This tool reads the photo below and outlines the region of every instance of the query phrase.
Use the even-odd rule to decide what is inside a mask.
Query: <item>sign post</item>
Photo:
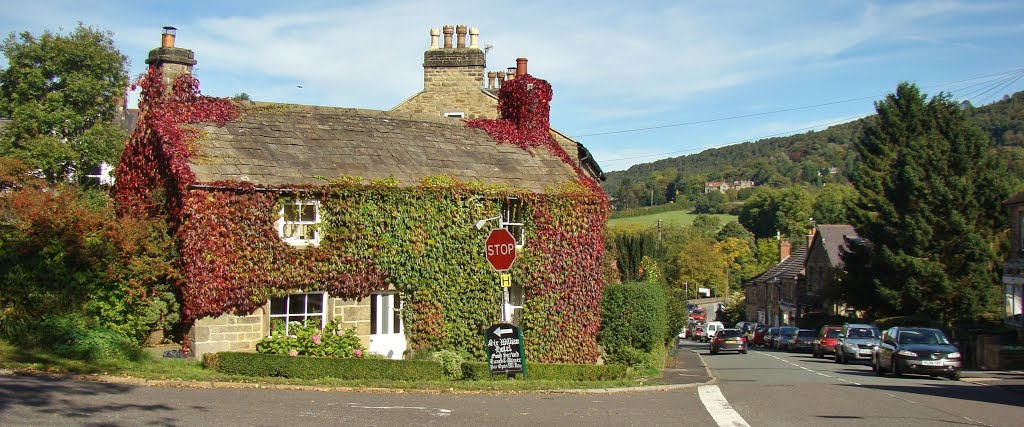
[[[485,333],[488,362],[492,379],[495,374],[506,374],[511,378],[517,373],[522,373],[525,381],[527,376],[525,365],[525,355],[522,349],[522,332],[517,326],[507,323],[498,323],[488,328]]]
[[[511,286],[511,278],[510,274],[505,273],[512,265],[516,258],[517,252],[515,239],[507,229],[503,228],[498,228],[492,230],[485,242],[485,257],[490,264],[497,272],[501,273],[500,278],[502,293],[501,311],[502,315],[502,321],[507,323],[511,321],[511,314],[508,309],[508,287]]]

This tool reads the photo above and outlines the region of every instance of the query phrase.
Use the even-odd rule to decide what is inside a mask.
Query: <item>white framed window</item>
[[[326,325],[327,293],[298,293],[279,297],[271,297],[270,302],[270,335],[282,329],[285,335],[290,335],[293,321],[308,326],[312,324],[322,328]]]
[[[463,112],[451,111],[453,112],[444,112],[443,115],[444,117],[453,118],[465,118],[465,113]]]
[[[508,289],[508,304],[507,309],[510,314],[511,323],[517,325],[521,325],[522,317],[522,309],[524,302],[524,289],[521,283],[514,281]]]
[[[277,231],[284,241],[294,246],[318,245],[320,238],[319,224],[320,220],[320,202],[315,200],[301,199],[295,199],[284,202],[279,212],[279,218],[276,224]]]
[[[502,211],[502,220],[505,227],[514,238],[516,242],[517,250],[522,249],[525,245],[525,229],[526,207],[524,202],[520,199],[516,197],[509,197],[504,200]]]
[[[371,295],[370,313],[371,323],[371,335],[403,334],[403,325],[401,315],[401,309],[402,303],[400,295],[394,292],[388,292],[386,293],[375,293]]]

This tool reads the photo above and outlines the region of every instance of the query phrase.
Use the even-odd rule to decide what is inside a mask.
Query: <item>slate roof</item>
[[[784,278],[791,278],[803,273],[808,251],[808,246],[804,245],[793,250],[789,257],[773,266],[767,270],[744,283],[744,287],[762,284],[771,280],[776,277],[780,280]]]
[[[841,250],[847,248],[847,239],[860,239],[853,226],[845,224],[837,224],[835,225],[817,225],[817,231],[829,258],[830,264],[836,268],[842,268],[843,262],[841,255]]]
[[[320,177],[335,179],[344,176],[360,176],[367,180],[394,177],[404,186],[419,184],[425,177],[452,173],[463,182],[479,182],[490,185],[502,185],[539,192],[577,179],[576,171],[543,148],[534,149],[532,155],[512,144],[498,144],[483,130],[467,127],[463,120],[436,116],[359,109],[247,102],[241,102],[242,117],[221,127],[211,124],[196,125],[204,132],[190,166],[200,183],[228,180],[245,181],[260,185],[324,184]]]

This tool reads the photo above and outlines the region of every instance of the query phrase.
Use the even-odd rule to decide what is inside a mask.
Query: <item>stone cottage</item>
[[[430,349],[448,346],[476,351],[473,341],[503,305],[522,326],[535,361],[593,362],[597,357],[603,236],[608,202],[596,181],[604,175],[583,146],[547,128],[523,147],[501,139],[502,132],[521,132],[520,120],[547,123],[548,101],[533,99],[515,104],[531,106],[516,117],[507,109],[497,121],[502,98],[551,88],[528,74],[525,61],[501,82],[506,90],[482,87],[484,63],[473,29],[468,47],[464,45],[465,28],[460,25],[458,47],[451,47],[451,29],[446,26],[444,48],[438,45],[439,30],[432,30],[432,45],[425,55],[425,90],[390,111],[221,100],[204,97],[189,82],[191,67],[197,63],[193,51],[174,46],[175,30],[167,28],[161,46],[148,54],[151,80],[138,124],[120,160],[112,193],[121,214],[161,213],[176,231],[182,258],[184,318],[190,319],[189,341],[194,353],[252,349],[259,339],[294,322],[324,325],[334,321],[355,330],[369,351],[401,359],[411,347]],[[483,235],[473,222],[490,219],[513,232],[526,256],[512,268],[516,278],[505,301],[482,256]],[[456,88],[434,82],[459,78]],[[561,339],[566,332],[578,337],[573,343]],[[555,208],[576,216],[551,216]],[[461,260],[455,265],[438,265],[446,259]],[[512,81],[530,88],[513,91]],[[410,201],[408,205],[385,205],[396,200]],[[473,123],[472,118],[496,120]]]

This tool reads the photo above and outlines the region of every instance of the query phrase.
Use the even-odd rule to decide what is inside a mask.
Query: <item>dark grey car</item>
[[[742,354],[747,354],[747,341],[739,329],[731,328],[720,329],[711,341],[710,353],[714,355],[722,351],[736,351]]]
[[[904,373],[922,374],[934,376],[944,376],[953,380],[959,380],[962,363],[962,357],[957,348],[951,344],[943,332],[935,328],[912,327],[892,327],[883,334],[881,343],[874,353],[872,361],[872,368],[879,376],[890,371],[895,377],[899,377]]]

